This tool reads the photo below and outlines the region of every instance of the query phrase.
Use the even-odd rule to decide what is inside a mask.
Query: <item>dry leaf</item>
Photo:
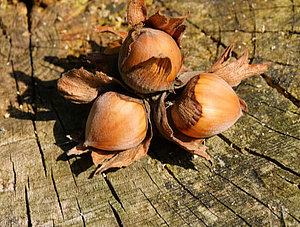
[[[92,151],[91,155],[94,165],[97,166],[101,164],[105,161],[112,158],[112,157],[118,153],[118,151],[110,152],[99,150],[95,150],[93,151]]]
[[[58,89],[59,93],[67,99],[74,103],[81,104],[88,103],[92,101],[97,97],[99,93],[104,91],[114,86],[120,86],[120,82],[119,82],[114,78],[108,76],[104,73],[100,72],[96,72],[96,74],[90,73],[82,68],[80,69],[73,69],[63,74],[62,77],[58,81]]]
[[[146,26],[162,30],[164,31],[173,37],[180,47],[180,42],[182,35],[185,30],[185,26],[184,25],[180,25],[182,24],[184,20],[188,15],[183,16],[175,18],[168,18],[163,15],[158,11],[157,13],[148,18],[149,19],[145,22]]]
[[[258,75],[265,72],[268,68],[270,64],[269,62],[262,64],[255,64],[249,65],[248,62],[248,52],[245,52],[241,58],[240,58],[236,61],[229,64],[228,63],[231,57],[233,46],[231,45],[225,49],[221,56],[208,72],[213,73],[224,79],[229,85],[233,87],[238,85],[242,80],[253,75]]]

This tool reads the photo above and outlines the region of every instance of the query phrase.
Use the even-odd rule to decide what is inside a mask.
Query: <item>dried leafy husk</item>
[[[94,165],[97,167],[103,163],[107,160],[111,159],[113,157],[117,154],[119,153],[119,151],[107,152],[109,151],[97,150],[95,149],[91,151],[91,155]]]
[[[205,139],[197,139],[188,137],[179,132],[175,127],[171,127],[172,123],[170,120],[171,118],[168,116],[167,111],[165,105],[165,100],[167,93],[165,92],[163,93],[162,93],[158,100],[156,100],[153,104],[153,117],[156,127],[162,136],[171,141],[177,144],[189,152],[195,155],[202,157],[211,162],[211,159],[209,155],[206,151],[206,147],[204,144]]]
[[[168,18],[161,14],[160,10],[155,14],[151,16],[147,19],[147,12],[144,0],[131,0],[129,4],[128,9],[127,19],[129,23],[133,26],[136,26],[141,24],[144,23],[146,27],[149,27],[162,30],[171,35],[178,44],[179,48],[180,47],[180,43],[184,30],[185,32],[186,26],[182,25],[182,24],[184,20],[188,15],[183,16],[174,18]]]
[[[205,72],[201,71],[186,71],[188,72],[184,72],[178,75],[176,79],[174,84],[174,88],[177,89],[184,87],[191,79],[198,75]]]
[[[129,165],[138,160],[147,154],[152,136],[152,129],[153,128],[149,127],[147,136],[146,137],[142,143],[141,143],[137,146],[133,148],[118,152],[108,161],[102,164],[98,170],[94,174],[98,174],[103,172],[111,168],[116,168],[125,167]],[[94,157],[93,160],[95,159]]]
[[[255,64],[249,65],[248,62],[248,52],[246,51],[241,58],[240,58],[236,61],[229,64],[228,63],[231,57],[232,52],[233,48],[233,45],[231,45],[225,49],[218,60],[217,61],[208,72],[210,73],[214,73],[225,80],[229,85],[233,87],[238,85],[242,80],[247,78],[253,75],[258,75],[265,72],[268,68],[270,64],[269,62],[261,64]]]
[[[97,72],[94,74],[87,71],[82,68],[78,69],[73,69],[63,74],[61,78],[59,79],[57,84],[59,93],[66,99],[67,99],[74,103],[81,104],[89,103],[97,97],[99,93],[113,88],[114,87],[121,87],[121,83],[116,79],[108,76],[102,72]]]
[[[177,43],[180,48],[180,45],[181,39],[186,27],[182,24],[184,20],[188,15],[183,16],[174,18],[167,18],[166,16],[162,15],[160,11],[157,12],[157,13],[151,16],[146,20],[145,25],[148,27],[159,29],[164,31],[173,37],[174,39]]]

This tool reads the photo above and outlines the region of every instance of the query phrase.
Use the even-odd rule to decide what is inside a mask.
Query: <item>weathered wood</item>
[[[161,138],[154,138],[148,156],[128,167],[90,178],[95,169],[89,156],[67,158],[63,152],[74,145],[68,142],[66,135],[79,131],[83,120],[87,115],[90,106],[67,103],[56,91],[56,82],[62,72],[82,66],[88,70],[90,66],[85,59],[86,54],[99,51],[114,37],[106,34],[97,34],[94,30],[95,25],[113,25],[117,29],[125,31],[126,27],[120,21],[126,17],[126,1],[93,0],[88,2],[75,0],[71,1],[44,1],[39,5],[0,3],[0,60],[1,64],[0,79],[0,226],[149,226],[295,226],[300,225],[300,117],[299,104],[300,95],[299,60],[300,2],[295,0],[275,1],[207,1],[201,0],[181,1],[148,1],[148,15],[159,9],[167,15],[178,16],[191,12],[186,23],[187,29],[181,43],[183,53],[189,52],[185,62],[188,67],[197,70],[204,70],[210,67],[224,48],[233,42],[235,46],[234,57],[240,57],[245,49],[249,50],[252,63],[272,62],[270,69],[262,75],[246,79],[236,88],[237,94],[247,102],[249,111],[228,131],[208,139],[206,145],[214,163],[213,168],[203,159],[195,157]]]

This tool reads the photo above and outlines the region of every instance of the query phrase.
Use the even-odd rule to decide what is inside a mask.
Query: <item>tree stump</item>
[[[108,34],[99,34],[94,30],[94,26],[109,25],[126,32],[126,0],[59,1],[42,0],[33,2],[1,1],[0,6],[0,60],[1,64],[0,79],[0,206],[0,226],[243,226],[300,226],[300,109],[300,79],[299,75],[300,27],[300,0],[272,1],[244,0],[228,1],[184,0],[146,1],[150,14],[159,10],[170,16],[189,15],[186,21],[187,29],[182,42],[182,53],[188,53],[185,64],[193,70],[205,70],[211,66],[226,46],[234,43],[234,57],[240,57],[244,50],[248,49],[251,63],[272,62],[269,70],[264,74],[244,80],[236,89],[237,94],[247,102],[249,111],[229,130],[206,140],[208,151],[213,160],[213,167],[204,159],[195,157],[161,138],[154,138],[147,157],[127,167],[91,178],[95,169],[89,155],[68,158],[64,152],[74,145],[65,136],[82,130],[82,123],[91,106],[70,104],[57,93],[56,84],[62,73],[70,69],[83,67],[88,70],[90,66],[87,57],[90,53],[101,52],[106,44],[115,38]]]

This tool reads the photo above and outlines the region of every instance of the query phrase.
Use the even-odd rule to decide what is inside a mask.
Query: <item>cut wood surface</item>
[[[92,177],[95,170],[89,154],[78,157],[67,157],[65,151],[75,146],[65,136],[80,131],[91,106],[71,104],[58,94],[56,84],[62,73],[74,68],[83,67],[90,71],[91,65],[87,59],[89,54],[99,52],[110,42],[116,38],[110,34],[100,34],[95,31],[95,26],[113,26],[116,30],[127,31],[128,27],[125,21],[127,2],[123,0],[76,0],[66,1],[42,0],[31,3],[3,0],[0,4],[0,202],[0,226],[300,226],[300,64],[300,0],[262,0],[210,1],[206,0],[146,1],[149,16],[158,10],[169,16],[189,15],[185,23],[187,27],[182,43],[182,54],[188,53],[184,64],[194,70],[208,70],[227,45],[234,44],[234,57],[239,57],[248,49],[251,63],[272,62],[271,66],[264,74],[246,79],[234,90],[248,103],[248,110],[230,130],[206,140],[206,145],[214,164],[210,165],[206,160],[193,156],[177,146],[160,138],[154,138],[147,156],[129,166]]]

